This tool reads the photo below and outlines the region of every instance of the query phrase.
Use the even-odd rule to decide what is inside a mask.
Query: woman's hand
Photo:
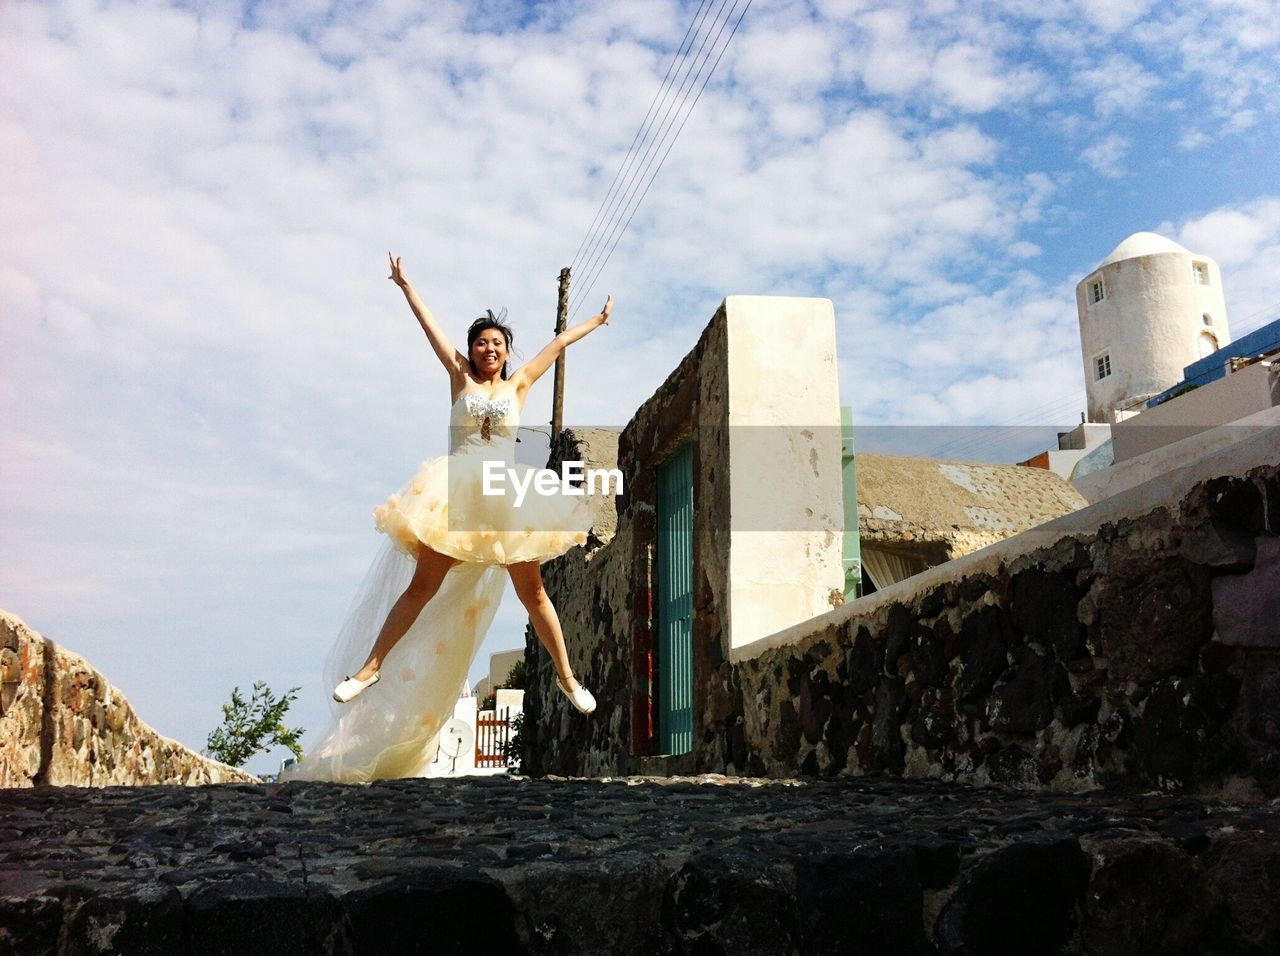
[[[531,385],[550,368],[560,354],[570,345],[601,326],[608,323],[613,305],[613,297],[609,295],[601,312],[557,334],[534,358],[517,369],[512,378],[519,377],[526,388]]]
[[[409,287],[409,281],[402,270],[400,257],[394,257],[388,252],[391,274],[388,278],[398,286],[403,289]]]
[[[404,274],[401,264],[401,259],[388,252],[391,273],[388,278],[401,288],[409,306],[423,329],[435,353],[450,375],[452,382],[462,375],[462,367],[465,362],[465,357],[455,349],[431,312],[421,300]]]

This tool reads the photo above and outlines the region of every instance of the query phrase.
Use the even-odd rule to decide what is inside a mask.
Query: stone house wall
[[[1243,477],[1225,476],[1198,484],[1176,505],[1112,522],[1021,555],[957,566],[951,579],[899,590],[838,620],[815,621],[812,633],[713,677],[726,721],[704,723],[704,759],[769,774],[795,770],[817,775],[882,773],[1069,790],[1097,788],[1206,792],[1244,798],[1280,796],[1280,606],[1280,470],[1271,465]]]
[[[699,510],[715,503],[714,460],[701,456],[695,558],[694,749],[667,759],[646,748],[644,663],[651,650],[652,588],[639,542],[652,537],[652,450],[671,411],[698,389],[698,345],[624,432],[618,454],[628,482],[615,537],[589,555],[577,552],[545,568],[544,580],[561,615],[572,662],[600,702],[596,715],[583,719],[556,693],[545,653],[529,654],[533,682],[526,698],[527,770],[568,775],[712,772],[771,776],[888,774],[1075,790],[1099,787],[1200,792],[1244,798],[1280,796],[1280,472],[1277,433],[1267,432],[1174,474],[937,568],[746,647],[727,651],[714,591],[715,523]]]
[[[700,340],[617,438],[616,465],[622,469],[625,493],[616,499],[616,531],[591,550],[576,549],[543,567],[543,581],[558,611],[574,671],[594,693],[600,705],[590,721],[582,718],[556,690],[554,667],[529,628],[525,639],[530,688],[525,697],[525,772],[551,772],[572,765],[578,774],[615,773],[622,755],[634,754],[637,760],[653,753],[653,590],[656,529],[657,465],[688,440],[694,441],[694,508],[707,519],[696,524],[694,545],[695,587],[693,633],[695,674],[707,672],[722,663],[719,607],[726,604],[728,503],[723,480],[727,470],[727,436],[717,423],[724,420],[726,329],[722,312],[705,328]],[[568,430],[553,449],[548,466],[557,470],[561,460],[582,460],[587,467],[614,466],[614,461],[600,460],[590,441]],[[706,709],[708,687],[694,682],[695,713]]]
[[[82,658],[33,631],[16,616],[0,610],[0,787],[137,785],[144,784],[202,784],[226,782],[257,782],[256,776],[205,757],[160,734],[139,719],[120,691]]]

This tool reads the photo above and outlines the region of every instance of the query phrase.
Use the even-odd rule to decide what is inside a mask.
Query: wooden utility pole
[[[554,376],[551,436],[552,446],[558,441],[563,425],[563,402],[565,355],[563,350],[556,360]],[[555,334],[558,335],[566,329],[567,320],[570,267],[563,267],[559,275],[559,294]]]

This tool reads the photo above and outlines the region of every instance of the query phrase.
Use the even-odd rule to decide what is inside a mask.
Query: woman
[[[455,699],[501,597],[506,571],[557,671],[557,685],[579,711],[591,714],[596,701],[573,675],[556,611],[543,589],[539,564],[585,542],[592,514],[587,498],[535,494],[532,483],[518,507],[512,493],[493,495],[495,481],[485,487],[486,472],[510,473],[503,489],[510,489],[527,466],[514,465],[514,439],[528,391],[567,346],[609,321],[613,300],[609,296],[601,313],[559,334],[530,361],[508,375],[512,331],[491,312],[473,323],[467,334],[468,354],[456,350],[406,278],[399,258],[389,256],[391,272],[451,380],[450,455],[426,462],[400,491],[374,510],[377,526],[390,540],[367,577],[326,667],[327,680],[346,672],[332,696],[345,707],[320,742],[286,777],[354,781],[422,774],[435,753],[439,731],[452,714]],[[358,649],[381,620],[380,629],[360,668],[351,673]]]

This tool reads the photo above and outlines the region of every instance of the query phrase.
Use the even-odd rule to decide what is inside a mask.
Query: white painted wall
[[[832,609],[832,595],[843,593],[843,508],[841,474],[841,435],[834,310],[829,299],[732,295],[725,300],[727,331],[730,544],[728,628],[733,649]]]
[[[1115,459],[1117,464],[1215,427],[1236,421],[1280,403],[1280,366],[1259,362],[1176,397],[1113,426]]]
[[[1079,492],[1092,504],[1123,496],[1131,490],[1149,484],[1156,486],[1170,473],[1203,473],[1202,462],[1227,460],[1233,446],[1250,449],[1241,460],[1255,464],[1280,462],[1280,407],[1273,407],[1227,424],[1215,427],[1077,479],[1073,483]]]
[[[525,691],[521,689],[500,688],[495,691],[495,710],[499,715],[508,711],[511,717],[523,711],[523,700]]]
[[[465,732],[456,736],[447,732],[454,726],[453,721],[447,722],[437,740],[438,753],[432,763],[427,766],[425,777],[456,776],[475,773],[475,737],[478,702],[476,697],[466,693],[456,700],[453,719],[466,728]]]
[[[942,584],[1001,572],[1001,567],[1025,566],[1024,559],[1039,549],[1050,547],[1067,535],[1088,535],[1108,524],[1114,525],[1159,507],[1174,507],[1195,485],[1215,477],[1244,474],[1261,465],[1273,465],[1280,460],[1280,406],[1186,440],[1199,446],[1189,458],[1168,460],[1126,476],[1133,481],[1115,489],[1115,493],[1093,505],[932,568],[818,618],[761,638],[751,646],[735,648],[735,661],[749,660],[778,648],[800,646],[831,628],[839,627],[854,616],[866,617],[899,601],[909,605]],[[1099,477],[1123,472],[1136,461],[1097,472]],[[1175,451],[1173,446],[1151,453],[1155,459]],[[1220,436],[1224,444],[1208,445],[1209,436]]]
[[[1168,239],[1149,233],[1138,233],[1122,242],[1096,270],[1078,284],[1076,293],[1090,422],[1116,422],[1116,410],[1156,394],[1182,380],[1184,367],[1202,357],[1201,333],[1212,332],[1220,348],[1231,341],[1219,267],[1210,257],[1194,254]],[[1110,356],[1111,375],[1098,380],[1094,361],[1104,353]],[[1094,303],[1091,287],[1101,280],[1105,298]],[[1202,264],[1207,274],[1208,284],[1197,282],[1195,264]],[[1204,325],[1205,314],[1211,316],[1212,326]]]
[[[1047,450],[1048,470],[1070,481],[1076,464],[1088,453],[1111,437],[1111,426],[1100,423],[1082,423],[1069,432],[1059,435],[1059,450]]]
[[[525,651],[523,647],[497,652],[490,655],[490,667],[488,676],[490,692],[502,686],[508,679],[511,671],[518,661],[523,660]],[[478,693],[482,700],[487,694],[482,695]]]
[[[1068,450],[1051,450],[1047,451],[1048,465],[1048,470],[1069,481],[1076,465],[1089,451],[1082,449],[1070,449]]]

